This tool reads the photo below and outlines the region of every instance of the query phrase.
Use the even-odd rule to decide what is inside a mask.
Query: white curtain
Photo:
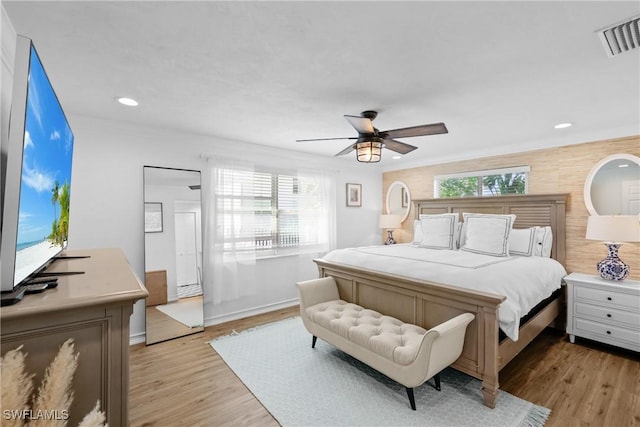
[[[204,235],[203,256],[203,276],[207,301],[214,304],[230,301],[260,292],[264,286],[260,263],[262,258],[285,256],[287,265],[293,271],[297,270],[299,262],[306,262],[336,248],[336,233],[335,178],[329,173],[317,170],[298,168],[292,169],[291,165],[265,164],[264,159],[259,164],[251,162],[212,157],[203,171],[202,190]],[[273,195],[276,191],[278,207],[274,207]],[[293,283],[282,283],[289,288]]]

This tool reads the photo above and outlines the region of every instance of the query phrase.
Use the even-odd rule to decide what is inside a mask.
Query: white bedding
[[[422,248],[409,244],[386,245],[335,250],[324,256],[324,260],[410,278],[429,281],[506,296],[506,300],[499,306],[499,326],[506,335],[514,341],[518,339],[519,320],[541,301],[548,297],[561,286],[561,280],[567,273],[563,266],[552,258],[519,256],[495,257],[462,251],[440,250]]]

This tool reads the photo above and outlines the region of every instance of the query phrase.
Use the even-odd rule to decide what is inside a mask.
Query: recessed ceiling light
[[[563,123],[560,123],[555,125],[554,128],[557,129],[562,129],[567,128],[573,125],[571,124],[573,123],[567,122]]]
[[[115,99],[120,103],[127,106],[138,106],[138,102],[135,100],[131,98],[123,97],[119,97]]]
[[[396,159],[394,160],[400,159],[403,157],[399,155],[394,155],[396,156],[392,156],[392,159]]]

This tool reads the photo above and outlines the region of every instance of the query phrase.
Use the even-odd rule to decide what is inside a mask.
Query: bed
[[[463,312],[471,312],[477,317],[468,327],[462,355],[452,366],[456,369],[481,380],[484,405],[495,408],[499,385],[499,371],[510,361],[546,327],[553,326],[563,329],[563,293],[557,291],[534,307],[519,323],[517,332],[509,334],[515,339],[509,338],[500,327],[500,309],[507,296],[503,294],[463,288],[455,285],[442,283],[432,277],[427,280],[384,268],[385,262],[375,261],[373,265],[357,266],[352,262],[336,261],[330,255],[315,260],[321,277],[333,276],[338,284],[341,299],[369,308],[428,329]],[[563,266],[565,258],[565,218],[566,194],[520,195],[477,198],[414,200],[415,216],[451,213],[458,214],[462,222],[462,212],[495,215],[515,215],[512,229],[528,229],[532,227],[549,227],[553,235],[550,248],[550,257]],[[378,256],[375,248],[364,249],[360,255],[364,258]],[[399,244],[396,250],[404,250]]]

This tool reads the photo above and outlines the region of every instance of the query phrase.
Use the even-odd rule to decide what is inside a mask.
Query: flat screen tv
[[[29,38],[17,36],[10,114],[8,128],[2,130],[2,147],[3,179],[0,263],[1,289],[3,293],[12,292],[28,282],[53,260],[66,246],[68,238],[71,174],[74,137],[66,117],[33,44]]]

